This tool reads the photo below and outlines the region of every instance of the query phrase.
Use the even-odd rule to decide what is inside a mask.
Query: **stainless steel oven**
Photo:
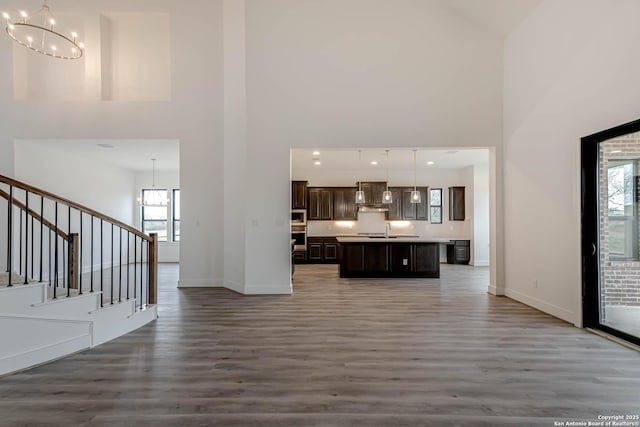
[[[307,211],[303,209],[296,209],[291,211],[291,239],[295,240],[295,245],[294,250],[301,251],[306,251],[307,237],[307,224],[306,217]]]
[[[302,226],[303,225],[291,225],[291,239],[296,241],[295,242],[294,250],[302,250],[306,251],[307,237],[306,225]]]

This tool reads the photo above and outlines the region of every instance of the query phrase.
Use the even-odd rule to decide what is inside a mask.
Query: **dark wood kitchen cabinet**
[[[307,242],[307,259],[309,263],[315,263],[319,262],[323,260],[323,245],[322,238],[308,237]]]
[[[357,189],[349,187],[347,188],[333,188],[333,220],[357,220],[357,207],[355,201],[355,197]]]
[[[447,264],[469,264],[470,260],[470,240],[452,240],[451,243],[447,244]]]
[[[439,277],[440,263],[440,248],[439,244],[419,244],[414,247],[415,253],[415,264],[414,271],[416,275],[431,277]],[[437,276],[433,276],[434,272],[437,272]]]
[[[333,220],[333,190],[329,188],[307,188],[308,202],[308,211],[307,220]]]
[[[428,220],[428,200],[427,196],[428,192],[428,187],[417,187],[417,191],[420,191],[421,203],[411,203],[411,195],[414,187],[404,187],[402,194],[402,213],[403,211],[402,219],[407,220]]]
[[[291,181],[292,188],[292,192],[291,190],[292,198],[291,209],[307,209],[307,187],[308,181]]]
[[[391,191],[392,195],[392,203],[388,205],[387,220],[403,220],[403,197],[404,187],[389,187],[389,191]]]
[[[382,204],[382,194],[386,189],[386,182],[362,182],[361,187],[365,195],[365,204]]]
[[[329,264],[333,263],[337,263],[338,257],[338,243],[336,237],[308,237],[307,242],[307,259],[308,263],[325,263]]]
[[[371,244],[366,244],[364,248],[364,270],[371,274],[380,274],[389,272],[389,245],[384,243],[378,244],[375,243]]]
[[[342,242],[339,247],[340,251],[340,277],[423,277],[436,278],[440,277],[439,242],[384,242]]]
[[[340,277],[348,277],[352,275],[364,274],[365,270],[365,251],[364,253],[365,244],[363,243],[340,244]]]
[[[413,257],[413,252],[415,248],[415,245],[410,245],[390,245],[390,257],[391,271],[395,273],[408,273],[412,272],[414,262]]]
[[[457,187],[449,187],[449,221],[465,221],[465,187],[455,186]]]
[[[325,238],[323,243],[324,249],[324,259],[325,263],[338,263],[338,249],[339,245],[336,238],[331,238]]]

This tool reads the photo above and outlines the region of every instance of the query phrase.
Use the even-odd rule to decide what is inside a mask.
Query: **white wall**
[[[291,0],[247,1],[247,164],[248,197],[257,208],[247,216],[247,259],[253,261],[247,266],[247,289],[266,286],[281,290],[288,286],[289,156],[289,148],[376,147],[471,147],[496,146],[500,158],[502,135],[502,40],[460,15],[444,2],[431,1],[333,0],[310,2]]]
[[[224,77],[225,81],[224,94],[224,164],[230,166],[225,169],[224,190],[224,286],[241,293],[245,293],[245,272],[251,261],[245,257],[246,244],[245,221],[247,209],[251,204],[245,195],[248,182],[246,178],[246,157],[247,153],[246,134],[247,100],[246,86],[245,25],[245,1],[225,0],[223,5],[224,19]]]
[[[41,142],[17,141],[15,145],[15,175],[16,179],[76,202],[115,218],[129,225],[134,225],[134,211],[136,196],[136,191],[134,175],[132,171],[102,162],[87,161],[80,156],[70,153],[48,148]]]
[[[136,209],[136,197],[135,176],[132,171],[103,162],[88,161],[80,155],[47,147],[45,141],[17,141],[15,145],[15,177],[19,180],[112,217],[126,224],[135,226],[134,213]],[[90,259],[91,247],[88,243],[88,234],[91,227],[91,220],[89,216],[83,216],[83,226],[85,232],[82,259],[83,271],[97,270],[100,266],[99,261],[100,246],[99,235],[99,221],[94,221],[95,234],[94,249],[95,255],[92,267]],[[107,224],[103,224],[104,237],[102,247],[105,267],[121,264],[119,259],[111,260],[111,227]],[[68,210],[60,206],[58,210],[58,223],[61,230],[68,232]],[[53,222],[55,209],[52,202],[46,201],[44,207],[45,218]],[[79,214],[74,211],[71,215],[72,232],[79,233]],[[30,197],[30,207],[38,213],[40,209],[40,198]],[[44,277],[49,278],[49,258],[45,256],[43,260]],[[114,233],[114,254],[119,253],[118,228]],[[37,247],[40,243],[40,234],[36,229],[33,236]],[[34,252],[34,264],[39,266],[39,252]],[[16,191],[15,196],[24,202],[24,194]],[[59,264],[63,264],[64,257],[61,250]],[[42,243],[47,244],[48,240],[45,236]],[[19,228],[19,221],[15,218],[15,224]],[[19,267],[15,264],[14,270],[19,272]],[[123,237],[123,241],[126,248],[126,241]],[[19,232],[17,227],[15,236]]]
[[[223,276],[223,214],[221,206],[224,163],[223,148],[222,0],[193,0],[182,2],[159,0],[151,3],[139,0],[99,0],[88,2],[78,2],[74,0],[57,0],[54,11],[61,14],[73,10],[84,18],[83,31],[87,32],[87,51],[84,59],[85,71],[82,84],[90,88],[91,96],[82,101],[70,102],[57,98],[17,102],[13,98],[13,50],[22,48],[6,39],[0,45],[0,174],[13,176],[13,140],[18,139],[71,139],[96,138],[117,139],[162,138],[179,139],[181,143],[182,244],[180,282],[184,286],[221,284]],[[169,101],[155,102],[101,102],[100,16],[104,11],[112,13],[165,13],[170,15],[170,56],[171,96]],[[25,3],[17,0],[3,1],[3,10],[19,10]]]
[[[295,147],[496,147],[498,177],[502,174],[502,39],[459,13],[445,1],[327,0],[318,3],[293,0],[252,0],[232,2],[197,0],[184,1],[98,0],[90,2],[58,0],[55,6],[58,13],[73,11],[83,17],[87,40],[83,82],[90,92],[82,101],[66,102],[58,97],[17,103],[13,98],[13,49],[21,48],[7,41],[0,46],[0,173],[12,175],[12,143],[14,139],[81,138],[168,138],[181,140],[181,184],[183,209],[180,286],[209,286],[241,281],[246,293],[290,293],[289,214],[290,148]],[[102,102],[101,15],[108,12],[110,16],[129,13],[165,13],[170,15],[171,98],[163,102]],[[3,8],[18,10],[23,1],[6,0]],[[501,183],[498,179],[496,206],[501,206]],[[496,210],[497,224],[501,224],[501,209]],[[245,248],[234,244],[243,239]]]
[[[473,169],[473,214],[472,233],[473,237],[472,252],[473,265],[478,266],[490,266],[490,173],[488,165],[475,165]]]
[[[639,90],[640,56],[635,54],[640,34],[637,18],[640,14],[640,2],[631,0],[546,0],[505,42],[505,229],[505,266],[507,295],[576,324],[581,325],[580,194],[580,137],[636,119],[640,110]]]
[[[167,226],[168,232],[168,240],[165,242],[160,242],[158,246],[158,262],[179,262],[180,258],[180,243],[172,241],[173,231],[173,223],[172,219],[173,205],[173,189],[180,189],[180,173],[176,171],[156,171],[155,176],[156,189],[166,189],[170,201],[167,208],[168,216],[168,222]],[[136,198],[141,196],[142,189],[150,189],[153,181],[153,173],[150,171],[138,171],[134,173],[134,183]],[[142,231],[141,216],[141,208],[134,204],[134,227]]]
[[[101,60],[102,100],[121,101],[169,101],[171,97],[170,37],[171,33],[170,15],[166,13],[147,13],[102,13],[101,18]]]

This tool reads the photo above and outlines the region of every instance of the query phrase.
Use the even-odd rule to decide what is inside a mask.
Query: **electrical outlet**
[[[403,266],[408,266],[408,259],[403,259]]]

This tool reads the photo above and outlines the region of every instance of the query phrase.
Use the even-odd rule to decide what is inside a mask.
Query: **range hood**
[[[388,208],[383,205],[373,205],[370,204],[366,205],[360,205],[358,209],[358,212],[388,212]]]

